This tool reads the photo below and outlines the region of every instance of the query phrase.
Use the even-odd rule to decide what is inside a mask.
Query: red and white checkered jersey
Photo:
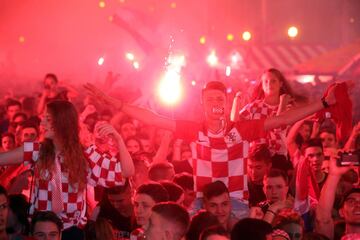
[[[191,163],[193,168],[195,190],[198,197],[202,197],[202,188],[207,184],[219,180],[225,183],[229,190],[231,197],[242,199],[248,199],[246,157],[248,156],[249,146],[249,142],[261,137],[265,136],[264,125],[264,120],[247,120],[234,123],[230,121],[225,130],[217,134],[213,134],[205,128],[203,124],[185,121],[176,121],[176,137],[187,140],[191,142],[192,159]]]
[[[95,145],[90,145],[84,152],[85,157],[87,158],[89,167],[87,179],[88,183],[94,186],[99,185],[106,187],[111,187],[124,184],[124,180],[122,176],[121,164],[117,159],[107,154],[104,154],[98,151]],[[63,200],[63,211],[58,215],[64,221],[64,228],[68,228],[74,225],[79,226],[84,226],[87,220],[85,216],[86,208],[86,200],[85,191],[78,191],[78,184],[71,185],[69,182],[69,175],[64,168],[63,161],[64,161],[62,153],[56,155],[61,165],[61,181],[62,191],[61,196]],[[52,211],[52,206],[51,202],[52,196],[52,190],[50,181],[43,179],[38,173],[34,179],[34,184],[33,191],[31,195],[31,201],[30,214],[32,214],[36,211]],[[36,142],[24,142],[24,164],[31,164],[32,168],[34,168],[39,156],[40,143]],[[49,176],[49,172],[47,169],[43,176]]]
[[[249,120],[258,119],[265,119],[269,117],[276,116],[278,109],[278,105],[274,106],[266,104],[263,100],[255,100],[244,107],[240,112],[240,118]],[[262,138],[255,141],[250,144],[267,144],[272,155],[277,154],[287,155],[286,139],[287,129],[286,127],[284,128],[279,128],[268,131],[266,138]]]

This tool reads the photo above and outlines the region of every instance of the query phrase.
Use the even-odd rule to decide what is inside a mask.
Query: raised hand
[[[105,104],[114,106],[115,107],[121,107],[123,103],[121,102],[123,101],[114,98],[108,95],[104,92],[99,89],[92,84],[88,83],[87,82],[84,86],[90,96],[91,96],[95,99]]]
[[[101,138],[110,137],[117,139],[120,139],[121,137],[120,135],[112,125],[107,122],[103,121],[105,122],[98,122],[95,126],[95,134]]]

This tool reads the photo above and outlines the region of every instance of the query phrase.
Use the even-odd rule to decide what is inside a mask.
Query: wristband
[[[321,100],[324,108],[329,108],[330,107],[328,103],[326,102],[325,97],[322,97]]]

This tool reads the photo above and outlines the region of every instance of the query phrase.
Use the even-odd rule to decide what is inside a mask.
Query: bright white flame
[[[99,66],[103,65],[104,61],[104,58],[102,57],[101,56],[98,60],[98,65],[101,65]]]
[[[208,64],[213,67],[217,65],[218,61],[218,56],[217,58],[216,54],[214,50],[208,55],[207,60]]]
[[[194,86],[196,85],[196,81],[194,80],[192,80],[191,85]]]
[[[310,83],[314,85],[315,83],[315,76],[313,75],[301,75],[297,77],[297,80],[298,82],[303,84]]]
[[[186,65],[186,63],[185,56],[183,55],[177,55],[173,56],[170,56],[167,61],[170,66],[171,64],[171,68],[175,68],[179,70],[182,69],[180,68]]]
[[[166,71],[163,77],[160,82],[158,89],[158,93],[161,100],[163,102],[167,105],[174,105],[179,102],[182,96],[181,73],[182,67],[186,65],[185,55],[170,55],[167,61]]]
[[[126,58],[131,61],[134,61],[135,57],[133,53],[128,52],[127,54],[126,52]]]
[[[140,66],[138,62],[136,61],[133,62],[133,66],[135,69],[139,69]]]
[[[295,26],[291,26],[288,30],[288,36],[291,38],[295,38],[298,34],[298,30]]]
[[[167,105],[173,105],[177,103],[181,99],[182,93],[182,88],[180,80],[181,80],[180,74],[174,69],[168,69],[165,74],[159,85],[158,92],[161,101]]]
[[[249,41],[250,40],[252,36],[250,32],[249,31],[245,31],[244,33],[243,31],[242,37],[244,41]]]
[[[229,77],[231,74],[231,67],[230,66],[226,66],[226,71],[225,72],[227,77]]]

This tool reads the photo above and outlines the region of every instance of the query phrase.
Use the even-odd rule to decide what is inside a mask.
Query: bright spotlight
[[[244,33],[243,31],[242,37],[244,41],[248,41],[251,40],[252,35],[251,34],[249,31],[245,31]]]
[[[200,44],[204,45],[206,43],[206,39],[205,36],[201,36],[199,40]]]
[[[192,80],[191,85],[194,86],[196,85],[196,81],[194,80]]]
[[[140,65],[139,66],[139,62],[135,61],[133,62],[133,66],[135,69],[139,69]]]
[[[105,5],[105,1],[99,1],[99,7],[101,8],[105,8],[106,4]]]
[[[104,58],[102,57],[101,56],[98,60],[98,65],[101,65],[99,66],[103,65],[104,61]]]
[[[231,67],[230,66],[226,66],[226,70],[225,73],[228,78],[231,74]]]
[[[134,54],[133,54],[129,52],[127,54],[126,52],[126,57],[128,60],[133,61],[135,59]]]
[[[294,26],[291,26],[288,30],[288,35],[290,38],[294,38],[297,37],[298,33],[298,28]]]
[[[232,34],[227,34],[227,40],[229,41],[233,41],[234,39],[234,35]]]
[[[218,56],[217,58],[216,54],[214,50],[208,55],[207,60],[208,64],[212,67],[216,66],[218,62]]]
[[[158,93],[161,100],[164,104],[169,105],[174,105],[180,101],[182,94],[182,88],[180,80],[181,80],[180,73],[174,69],[168,69],[165,74],[159,85],[158,89]]]

